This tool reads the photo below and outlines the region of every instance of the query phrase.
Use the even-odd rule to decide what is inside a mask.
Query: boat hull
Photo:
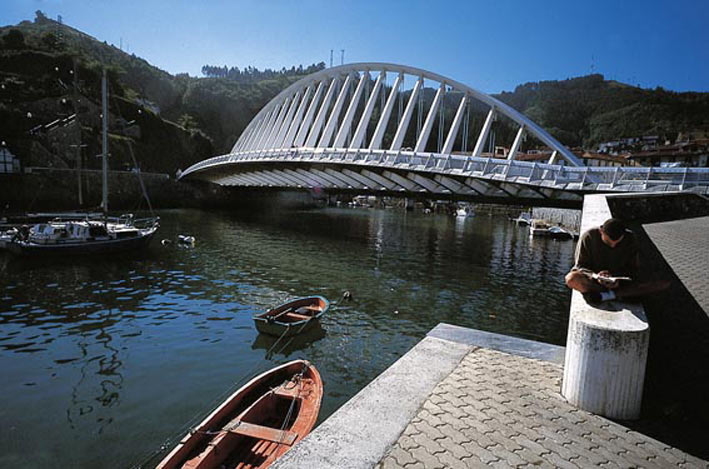
[[[157,465],[157,469],[189,468],[194,469],[208,469],[225,466],[236,467],[242,462],[252,468],[266,468],[308,434],[315,424],[322,400],[323,389],[320,375],[313,365],[304,360],[295,360],[268,371],[256,377],[233,394],[182,439],[178,445]]]
[[[291,337],[308,331],[314,328],[320,319],[316,318],[309,320],[291,324],[277,323],[269,323],[266,321],[255,321],[256,328],[260,334],[261,333],[278,337]]]
[[[290,337],[307,331],[315,327],[320,319],[329,310],[329,301],[323,297],[319,296],[314,296],[299,299],[283,304],[264,313],[258,314],[253,317],[257,330],[262,333],[279,337]]]
[[[121,239],[116,239],[48,244],[41,244],[24,241],[13,241],[7,243],[6,247],[12,254],[23,256],[64,255],[84,255],[113,254],[142,249],[148,246],[158,227],[154,227],[134,237]]]

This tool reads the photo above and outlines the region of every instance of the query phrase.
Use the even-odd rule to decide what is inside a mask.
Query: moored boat
[[[461,207],[456,210],[456,217],[461,218],[473,217],[475,214],[472,208],[473,207]]]
[[[559,239],[573,239],[573,233],[559,226],[553,226],[541,220],[532,220],[529,229],[530,237],[539,236],[549,237]]]
[[[136,221],[131,213],[117,217],[108,217],[108,122],[109,118],[108,107],[108,97],[106,71],[104,70],[102,80],[102,201],[101,205],[103,213],[100,217],[93,214],[57,214],[47,223],[37,223],[31,226],[22,226],[13,233],[0,236],[0,247],[6,248],[12,253],[18,255],[33,255],[56,254],[69,255],[108,254],[140,249],[146,247],[159,227],[159,217],[154,216]],[[38,214],[45,217],[52,214]]]
[[[59,218],[45,223],[38,223],[30,227],[22,227],[14,232],[12,237],[6,244],[6,248],[15,255],[36,255],[55,254],[60,255],[107,254],[139,249],[147,246],[158,228],[160,219],[156,217],[138,220],[129,215],[118,218],[105,218],[63,219]]]
[[[169,469],[178,468],[201,469],[231,467],[265,468],[269,466],[311,431],[316,422],[322,400],[323,386],[319,373],[313,365],[304,360],[296,360],[277,367],[258,376],[234,393],[196,427],[190,431],[166,457],[158,464],[157,469]]]
[[[315,326],[320,318],[326,313],[329,308],[329,302],[326,298],[319,296],[313,296],[294,300],[267,311],[264,313],[258,314],[253,317],[257,330],[263,333],[280,337],[288,337],[303,332]]]

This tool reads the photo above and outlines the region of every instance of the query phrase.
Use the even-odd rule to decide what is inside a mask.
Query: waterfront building
[[[20,164],[19,160],[6,147],[2,146],[0,149],[0,173],[15,173],[20,172]]]

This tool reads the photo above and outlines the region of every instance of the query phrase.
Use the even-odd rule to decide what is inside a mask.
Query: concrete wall
[[[567,228],[575,231],[579,231],[581,226],[581,219],[582,211],[574,209],[551,208],[541,207],[534,207],[532,210],[532,214],[533,218],[546,220],[551,222],[554,224],[559,224]]]

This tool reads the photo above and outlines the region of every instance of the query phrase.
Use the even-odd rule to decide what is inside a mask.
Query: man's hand
[[[609,279],[610,275],[610,272],[606,270],[603,270],[594,275],[594,279],[601,285],[606,288],[610,289],[614,289],[618,287],[619,283],[616,279],[615,281]]]

